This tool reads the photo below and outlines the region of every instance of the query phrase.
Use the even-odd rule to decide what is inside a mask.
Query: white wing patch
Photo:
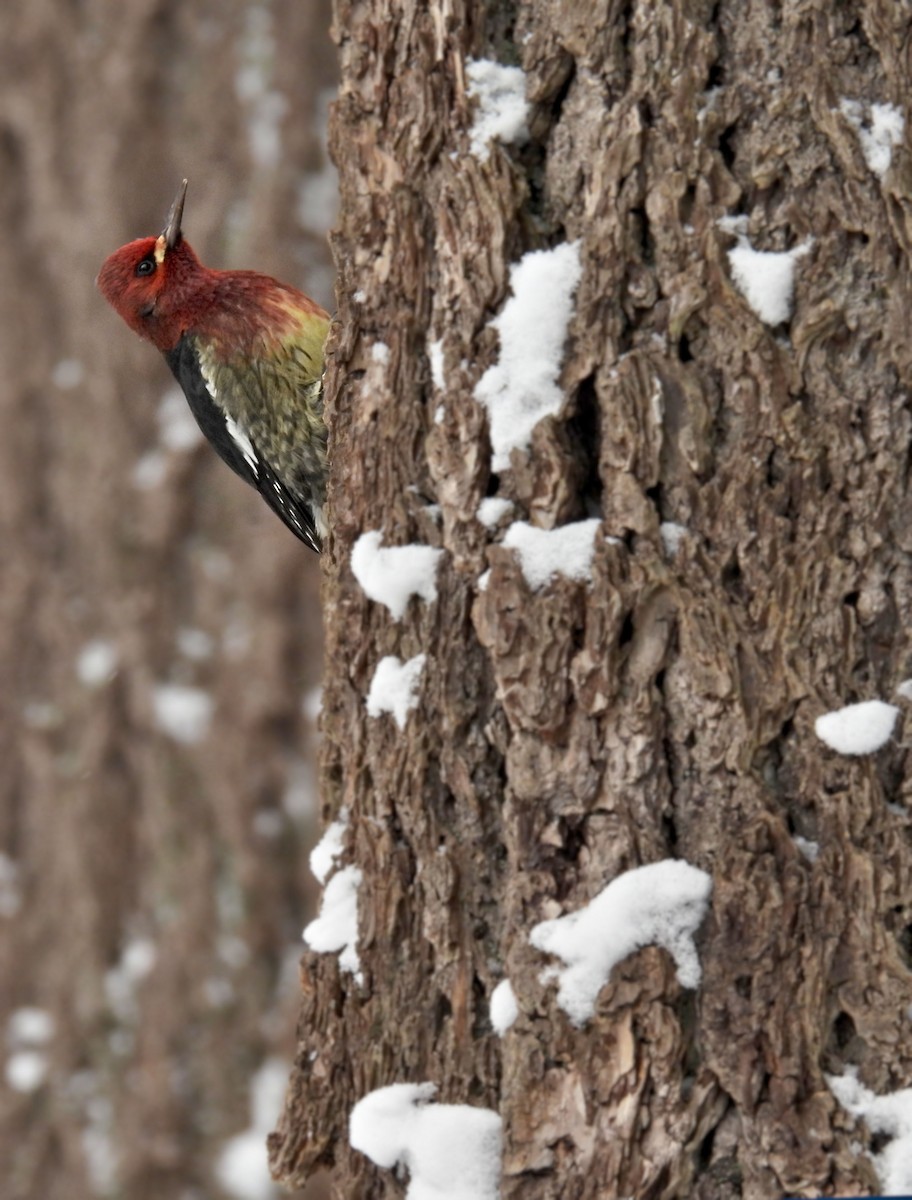
[[[241,452],[256,476],[258,473],[258,460],[253,446],[248,436],[241,426],[231,417],[226,412],[225,417],[227,431]]]
[[[213,401],[223,414],[225,418],[227,432],[240,451],[255,477],[259,478],[259,464],[255,449],[247,433],[237,421],[229,415],[219,400],[210,363],[206,361],[206,357],[201,354],[199,358],[200,369],[207,389]]]

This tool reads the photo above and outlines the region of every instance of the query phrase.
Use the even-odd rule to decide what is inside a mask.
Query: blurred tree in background
[[[321,655],[318,564],[203,444],[162,360],[121,326],[93,287],[105,254],[131,238],[159,231],[180,176],[191,178],[185,229],[205,260],[222,267],[256,267],[293,282],[334,307],[326,233],[335,213],[335,177],[322,145],[335,77],[328,3],[152,0],[38,0],[6,10],[0,31],[0,398],[0,524],[4,557],[0,585],[0,1030],[6,1033],[5,1082],[0,1082],[0,1157],[4,1200],[267,1196],[264,1138],[282,1103],[297,1002],[300,932],[314,898],[306,854],[316,823],[312,757]]]

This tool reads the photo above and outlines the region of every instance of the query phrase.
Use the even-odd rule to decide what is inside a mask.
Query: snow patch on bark
[[[545,416],[558,414],[563,402],[563,393],[558,384],[567,330],[573,310],[573,298],[583,273],[578,242],[561,244],[552,249],[529,252],[510,268],[511,297],[490,325],[500,335],[500,360],[486,371],[475,387],[474,396],[487,409],[492,451],[492,466],[495,473],[509,468],[511,451],[528,449],[533,429]]]
[[[815,723],[815,733],[827,746],[841,754],[855,756],[873,753],[881,748],[890,738],[899,712],[897,707],[876,699],[846,706],[818,717]]]
[[[598,994],[618,962],[638,949],[654,944],[664,947],[675,959],[678,980],[682,987],[696,988],[702,972],[693,938],[707,911],[713,883],[709,874],[681,860],[666,860],[630,870],[617,877],[587,905],[578,911],[534,926],[528,938],[534,947],[563,959],[566,967],[549,972],[559,978],[558,1003],[575,1025],[581,1026],[593,1015]]]
[[[371,1091],[355,1105],[350,1115],[349,1136],[351,1147],[367,1155],[377,1165],[389,1170],[402,1165],[410,1174],[406,1200],[498,1200],[503,1121],[495,1111],[474,1106],[431,1104],[437,1089],[434,1083],[409,1084],[399,1083]]]

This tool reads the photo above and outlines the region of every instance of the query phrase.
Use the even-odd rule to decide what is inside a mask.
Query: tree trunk
[[[358,978],[328,952],[305,955],[297,1063],[286,1112],[271,1145],[273,1170],[291,1184],[332,1163],[338,1197],[402,1195],[394,1175],[348,1145],[351,1107],[370,1091],[398,1082],[435,1082],[439,1100],[494,1109],[504,1121],[502,1197],[766,1197],[876,1191],[868,1134],[827,1083],[853,1065],[876,1095],[908,1086],[912,1074],[910,832],[902,741],[860,758],[835,753],[815,733],[815,718],[852,701],[890,699],[909,670],[910,509],[906,494],[910,426],[909,159],[891,109],[910,90],[906,19],[892,3],[778,4],[434,3],[335,0],[342,83],[331,135],[341,176],[342,224],[335,242],[339,310],[328,383],[333,458],[332,525],[324,591],[327,648],[321,780],[324,815],[347,823],[340,865],[358,867]],[[697,934],[701,983],[682,987],[668,951],[651,945],[623,957],[599,991],[594,1015],[575,1026],[542,969],[563,965],[529,943],[539,921],[578,911],[632,867],[679,858],[712,876],[712,905]],[[576,245],[582,269],[562,357],[562,404],[508,460],[478,397],[484,373],[506,355],[512,267],[533,250]],[[364,591],[351,554],[364,532],[379,531],[384,545],[439,547],[435,597],[413,597],[401,621]],[[466,93],[472,57],[522,66],[529,139],[470,147],[480,104]],[[517,549],[528,524],[574,537],[592,514],[601,518],[589,579],[567,566],[531,584]],[[424,656],[417,707],[398,721],[366,704],[380,660]],[[521,1015],[500,1038],[489,1021],[489,998],[501,979],[511,980]],[[511,502],[492,526],[477,519],[487,497]]]

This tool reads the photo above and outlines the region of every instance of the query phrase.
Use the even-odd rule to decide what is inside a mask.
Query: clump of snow
[[[528,448],[534,427],[546,416],[558,414],[564,397],[558,384],[567,329],[573,310],[573,297],[583,273],[578,243],[563,243],[549,250],[531,251],[509,269],[512,295],[499,315],[489,323],[500,336],[500,360],[484,372],[474,391],[475,398],[487,409],[493,455],[492,466],[495,473],[509,468],[511,451]]]
[[[325,886],[319,915],[304,930],[303,937],[309,948],[320,953],[340,952],[339,965],[342,970],[353,974],[360,982],[360,962],[357,949],[358,924],[357,915],[357,895],[362,879],[362,871],[354,866],[347,866],[337,871]]]
[[[238,44],[238,56],[241,64],[235,76],[235,93],[245,114],[249,147],[254,164],[264,170],[273,170],[282,157],[281,134],[281,122],[288,108],[287,100],[273,85],[276,45],[272,13],[266,5],[255,4],[247,8],[244,33]]]
[[[72,390],[76,388],[84,381],[85,371],[82,361],[74,358],[63,358],[56,363],[51,374],[51,380],[54,385],[61,390]]]
[[[259,1068],[251,1083],[251,1120],[249,1128],[226,1142],[215,1164],[215,1173],[222,1188],[237,1200],[269,1200],[279,1194],[269,1172],[266,1140],[281,1111],[287,1083],[288,1068],[280,1059],[270,1058]]]
[[[12,1046],[44,1046],[53,1037],[55,1030],[55,1022],[53,1016],[44,1009],[33,1006],[24,1006],[12,1011],[7,1024],[7,1041]]]
[[[427,343],[427,350],[433,385],[437,390],[445,391],[446,387],[444,368],[444,355],[442,338]]]
[[[45,1081],[48,1071],[48,1064],[46,1056],[42,1051],[31,1049],[24,1049],[13,1052],[8,1058],[5,1067],[5,1081],[10,1088],[21,1093],[30,1093],[39,1089]]]
[[[377,664],[366,701],[368,716],[378,717],[383,713],[391,713],[400,731],[405,728],[408,713],[417,706],[419,684],[427,656],[421,653],[404,663],[397,656],[385,656]]]
[[[827,1084],[842,1106],[853,1115],[863,1118],[871,1132],[883,1134],[891,1139],[881,1152],[871,1156],[884,1194],[892,1196],[907,1196],[912,1194],[912,1087],[879,1097],[863,1085],[857,1077],[857,1067],[848,1067],[842,1076],[826,1076]]]
[[[349,1139],[352,1147],[367,1155],[378,1166],[389,1169],[403,1165],[410,1173],[407,1200],[498,1200],[501,1163],[501,1117],[492,1110],[472,1106],[431,1104],[437,1086],[431,1083],[416,1084],[396,1084],[370,1092],[355,1105],[350,1116]]]
[[[543,530],[524,522],[513,522],[502,541],[504,546],[518,551],[523,574],[530,587],[536,590],[543,587],[553,575],[559,574],[581,581],[590,581],[596,534],[602,522],[597,517],[562,526],[552,530]]]
[[[617,877],[584,908],[565,916],[537,924],[528,936],[532,946],[561,958],[567,966],[557,972],[560,981],[557,1001],[575,1025],[581,1026],[592,1016],[600,988],[607,982],[614,966],[629,954],[652,943],[663,947],[672,955],[677,966],[677,979],[683,987],[697,987],[702,974],[693,938],[706,913],[713,885],[710,875],[681,860],[666,860],[630,870]]]
[[[177,631],[176,640],[179,653],[190,660],[200,662],[205,661],[212,656],[214,649],[214,639],[202,629],[188,627],[182,627]]]
[[[481,524],[488,528],[496,526],[513,508],[513,503],[509,499],[497,497],[488,497],[481,501],[476,512],[477,518]]]
[[[901,682],[896,688],[896,694],[906,699],[912,699],[912,679],[908,679]]]
[[[469,82],[467,89],[468,96],[478,102],[470,134],[470,150],[481,162],[486,162],[490,154],[489,142],[496,139],[507,143],[520,143],[528,140],[529,134],[527,123],[529,105],[526,99],[525,76],[521,68],[502,65],[490,60],[481,59],[467,61],[466,72]]]
[[[177,741],[186,744],[193,744],[202,740],[208,732],[214,709],[213,699],[206,691],[189,686],[173,684],[159,684],[153,689],[152,702],[155,721],[160,731]]]
[[[162,484],[167,477],[168,465],[166,456],[160,450],[153,450],[141,456],[134,465],[131,475],[133,486],[137,489],[143,491],[153,490]]]
[[[416,595],[428,603],[435,601],[437,596],[436,573],[443,550],[417,544],[398,547],[383,547],[381,532],[370,531],[361,535],[352,550],[351,559],[352,570],[362,589],[369,598],[386,606],[396,621],[401,620],[405,613],[411,596]]]
[[[335,223],[338,214],[339,198],[338,173],[330,158],[328,148],[328,130],[330,106],[338,93],[335,87],[321,89],[317,98],[315,119],[313,125],[318,136],[321,150],[320,164],[317,169],[304,173],[299,186],[297,213],[303,227],[320,236],[325,236]]]
[[[388,345],[382,341],[378,341],[373,344],[371,348],[371,357],[373,361],[382,365],[387,365],[390,357],[390,349]]]
[[[877,699],[849,705],[818,717],[815,723],[815,734],[830,748],[842,754],[855,756],[869,754],[878,750],[890,739],[899,711],[897,707]]]
[[[157,958],[156,945],[150,938],[136,937],[127,943],[117,964],[106,972],[104,980],[105,995],[109,1006],[120,1021],[129,1022],[135,1020],[137,1014],[136,995],[139,986],[154,968]]]
[[[479,592],[485,592],[489,586],[491,575],[490,569],[488,569],[479,576],[476,583],[477,588]]]
[[[728,257],[734,283],[754,311],[765,324],[776,325],[789,320],[792,310],[795,265],[797,260],[808,253],[813,243],[809,240],[787,252],[763,252],[754,250],[744,237],[738,245],[729,250]]]
[[[312,849],[309,860],[310,869],[317,880],[323,884],[343,852],[344,835],[347,828],[347,812],[343,809],[338,820],[331,822],[327,827],[318,843]]]
[[[491,1023],[496,1033],[501,1037],[513,1025],[519,1015],[519,1009],[513,988],[509,980],[505,978],[496,986],[491,995],[489,1011]]]
[[[302,702],[302,713],[312,724],[316,724],[322,711],[322,706],[323,698],[322,687],[319,685],[310,689],[304,696]]]
[[[862,153],[870,170],[879,177],[883,178],[891,164],[893,148],[901,144],[904,131],[904,116],[902,110],[892,105],[874,103],[870,105],[867,122],[865,118],[864,105],[856,100],[845,98],[840,102],[840,111],[857,132]]]
[[[798,849],[807,860],[812,863],[817,861],[820,851],[819,843],[804,838],[799,836],[795,836],[794,841]]]
[[[159,429],[159,439],[163,447],[173,452],[184,452],[192,449],[203,440],[203,435],[189,408],[185,397],[180,388],[175,387],[168,390],[162,398],[157,414]]]
[[[117,649],[112,643],[101,639],[96,639],[87,643],[80,652],[76,661],[76,674],[82,684],[89,688],[98,688],[109,682],[116,672],[118,657]]]
[[[120,1163],[120,1155],[113,1136],[113,1107],[109,1096],[94,1094],[84,1101],[87,1123],[82,1132],[81,1141],[88,1175],[94,1194],[98,1196],[106,1196],[114,1194],[117,1188]],[[92,1079],[93,1085],[97,1087],[93,1073],[86,1072]]]
[[[689,532],[686,526],[673,522],[663,522],[660,526],[659,530],[665,554],[669,557],[675,556],[683,540]]]

